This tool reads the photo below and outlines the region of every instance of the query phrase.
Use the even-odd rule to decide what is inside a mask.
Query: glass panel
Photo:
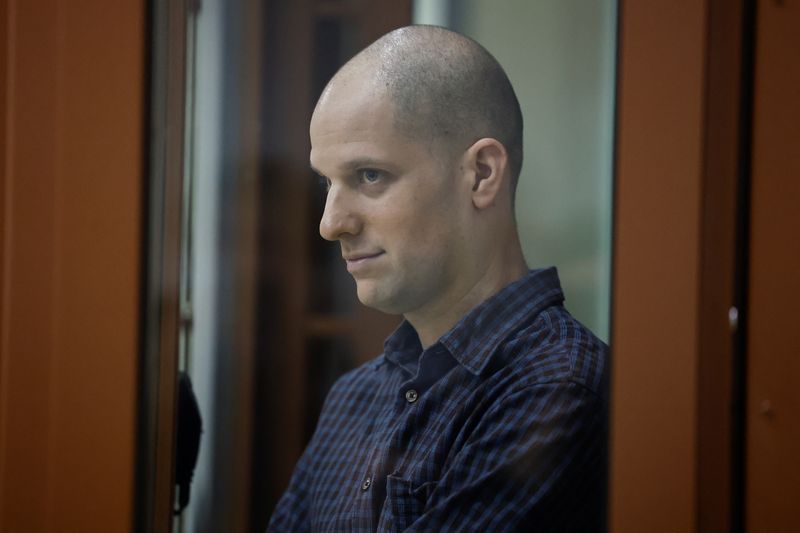
[[[186,100],[181,292],[183,327],[180,338],[180,364],[192,379],[203,420],[203,434],[189,505],[173,529],[187,533],[210,531],[262,531],[316,425],[325,396],[338,375],[380,354],[383,340],[400,319],[364,308],[355,298],[354,285],[341,260],[339,244],[322,241],[317,231],[324,200],[308,167],[308,123],[316,101],[328,79],[348,58],[390,29],[415,21],[449,26],[480,41],[503,64],[519,96],[525,118],[525,161],[517,197],[517,217],[529,266],[558,265],[571,312],[603,338],[608,336],[615,28],[615,1],[415,1],[358,2],[323,0],[292,2],[245,0],[189,2],[186,36]]]
[[[217,295],[219,252],[219,198],[221,175],[221,109],[223,76],[222,61],[222,32],[221,1],[191,3],[193,8],[188,11],[186,51],[187,76],[186,93],[186,119],[184,173],[185,236],[182,279],[184,328],[181,370],[189,373],[203,420],[203,433],[190,493],[190,503],[173,525],[173,533],[203,531],[213,523],[214,506],[207,504],[210,498],[209,489],[213,484],[213,464],[216,428],[215,375],[216,371],[218,314]]]
[[[616,0],[548,0],[544,1],[512,0],[489,2],[478,0],[415,0],[414,5],[414,23],[448,26],[475,39],[496,57],[510,78],[520,101],[525,122],[524,137],[524,162],[517,193],[517,219],[524,251],[531,267],[557,265],[570,312],[607,342],[609,317],[612,203],[612,177],[616,28]]]
[[[256,151],[258,122],[252,119],[258,115],[260,18],[259,3],[246,0],[187,1],[185,56],[186,71],[183,222],[180,293],[181,305],[180,370],[189,375],[202,419],[202,432],[197,462],[191,486],[189,504],[173,525],[173,532],[238,531],[248,519],[250,429],[252,413],[252,369],[255,357],[252,318],[255,312],[255,237],[258,222],[255,218],[258,156]],[[176,503],[180,495],[176,486]]]

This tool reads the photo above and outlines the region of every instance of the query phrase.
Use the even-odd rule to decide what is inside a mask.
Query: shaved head
[[[360,302],[388,313],[403,314],[417,329],[422,343],[432,343],[470,308],[527,272],[514,220],[513,195],[522,162],[522,118],[510,81],[494,58],[477,43],[455,32],[433,26],[412,26],[393,31],[369,46],[340,69],[322,93],[309,125],[311,167],[327,182],[327,197],[319,228],[322,238],[339,242],[348,270],[355,279]]]
[[[395,30],[380,38],[349,61],[332,79],[322,97],[336,84],[370,84],[375,92],[388,94],[393,106],[395,128],[422,143],[432,143],[456,156],[480,138],[494,138],[502,143],[507,152],[513,192],[522,164],[522,117],[518,101],[507,75],[493,56],[478,43],[458,33],[436,26],[410,26]]]

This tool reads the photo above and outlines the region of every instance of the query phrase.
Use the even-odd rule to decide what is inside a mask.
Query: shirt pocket
[[[431,494],[437,485],[438,481],[431,481],[419,483],[397,476],[389,475],[386,482],[386,497],[378,531],[402,531],[406,529],[423,514]]]

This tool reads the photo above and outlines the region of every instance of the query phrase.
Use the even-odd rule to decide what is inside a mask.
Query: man
[[[331,80],[319,100],[310,124],[311,165],[328,183],[328,195],[319,233],[328,240],[338,240],[361,303],[389,313],[403,314],[404,322],[386,341],[382,356],[340,378],[328,395],[314,435],[271,519],[270,531],[599,531],[605,528],[606,438],[606,346],[562,308],[563,295],[554,269],[528,271],[521,249],[513,213],[515,187],[522,163],[522,114],[510,83],[497,61],[476,42],[443,28],[415,26],[392,31],[353,58]]]

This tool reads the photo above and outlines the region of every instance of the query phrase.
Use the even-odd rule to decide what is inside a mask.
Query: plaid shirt
[[[562,308],[563,296],[555,269],[535,270],[472,310],[434,344],[423,351],[414,328],[406,321],[387,339],[383,355],[339,378],[327,397],[314,436],[299,461],[288,488],[274,511],[268,530],[276,532],[469,531],[605,531],[607,424],[606,346]]]

